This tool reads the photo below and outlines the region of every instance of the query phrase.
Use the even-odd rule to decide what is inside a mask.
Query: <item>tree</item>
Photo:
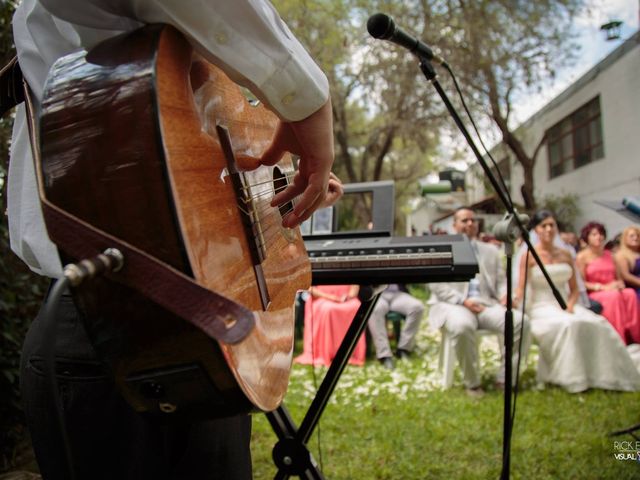
[[[578,202],[578,196],[575,194],[564,194],[562,195],[548,195],[542,198],[540,202],[540,207],[554,212],[559,228],[563,231],[569,231],[576,232],[576,220],[581,212]]]
[[[438,130],[443,118],[442,109],[431,101],[432,96],[413,57],[405,52],[373,39],[367,34],[366,25],[368,17],[378,6],[389,2],[354,0],[275,0],[274,4],[281,15],[327,75],[330,83],[333,108],[336,154],[335,170],[346,183],[393,179],[396,187],[396,204],[399,210],[407,198],[417,194],[417,181],[432,169],[438,138]],[[410,9],[395,2],[387,7],[393,14],[410,14]]]
[[[443,46],[450,64],[454,65],[466,96],[474,106],[473,110],[486,113],[500,133],[503,141],[523,169],[524,181],[521,190],[526,209],[533,210],[536,205],[534,194],[533,170],[537,155],[545,139],[541,138],[533,151],[529,152],[523,147],[522,139],[515,132],[512,116],[515,102],[523,98],[554,78],[556,70],[572,61],[577,47],[573,40],[571,24],[577,12],[586,5],[584,0],[547,0],[531,2],[524,0],[450,0],[445,3],[450,26],[435,39],[436,43]],[[420,1],[426,11],[443,2],[435,1]]]

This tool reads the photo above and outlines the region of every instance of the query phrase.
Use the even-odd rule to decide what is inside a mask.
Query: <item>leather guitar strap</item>
[[[48,233],[52,241],[63,251],[71,257],[77,259],[93,258],[108,248],[117,248],[124,255],[124,265],[118,272],[105,274],[110,279],[134,289],[146,297],[192,324],[209,336],[221,342],[232,344],[240,341],[245,338],[255,325],[254,313],[245,307],[215,292],[201,286],[188,276],[131,245],[89,224],[54,205],[45,198],[40,169],[40,154],[35,121],[35,110],[28,85],[24,82],[24,94],[32,149],[36,166],[41,203]]]

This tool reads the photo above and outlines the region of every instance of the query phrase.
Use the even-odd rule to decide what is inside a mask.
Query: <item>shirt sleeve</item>
[[[82,28],[110,30],[130,30],[137,24],[162,23],[170,24],[187,36],[194,48],[209,61],[220,67],[236,82],[248,88],[282,118],[289,121],[302,120],[319,109],[329,98],[329,87],[327,78],[282,20],[272,5],[266,0],[41,0],[42,4],[54,15],[77,26],[82,38]]]

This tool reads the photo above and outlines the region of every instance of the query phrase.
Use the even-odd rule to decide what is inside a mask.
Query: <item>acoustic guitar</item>
[[[117,274],[93,280],[73,291],[74,299],[82,312],[90,339],[112,373],[119,390],[137,411],[169,418],[219,417],[254,411],[272,411],[280,404],[286,391],[292,360],[294,323],[293,309],[296,290],[309,288],[311,276],[308,259],[299,230],[284,229],[280,224],[291,204],[273,208],[269,204],[275,193],[286,186],[288,177],[295,172],[289,155],[276,166],[247,170],[248,159],[259,157],[271,141],[277,122],[276,116],[252,100],[220,70],[195,53],[184,37],[170,26],[154,25],[105,41],[85,55],[81,51],[62,58],[53,67],[44,91],[39,129],[41,190],[47,201],[93,227],[125,242],[194,280],[200,285],[252,310],[255,324],[242,340],[233,344],[219,341],[117,279]],[[69,255],[63,244],[58,245],[65,260],[79,260]]]

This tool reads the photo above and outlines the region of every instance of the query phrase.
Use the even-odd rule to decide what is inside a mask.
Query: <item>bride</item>
[[[563,296],[567,305],[566,311],[562,310],[553,295],[541,271],[531,256],[523,254],[519,266],[519,279],[514,302],[521,302],[525,291],[525,277],[528,281],[526,306],[530,319],[532,336],[539,347],[539,356],[537,376],[539,382],[545,382],[558,385],[573,393],[593,388],[628,391],[640,390],[640,375],[624,343],[614,329],[606,319],[577,304],[579,294],[571,253],[554,245],[554,238],[557,233],[557,225],[553,213],[543,209],[534,215],[529,226],[533,228],[539,240],[535,248],[551,279]]]

